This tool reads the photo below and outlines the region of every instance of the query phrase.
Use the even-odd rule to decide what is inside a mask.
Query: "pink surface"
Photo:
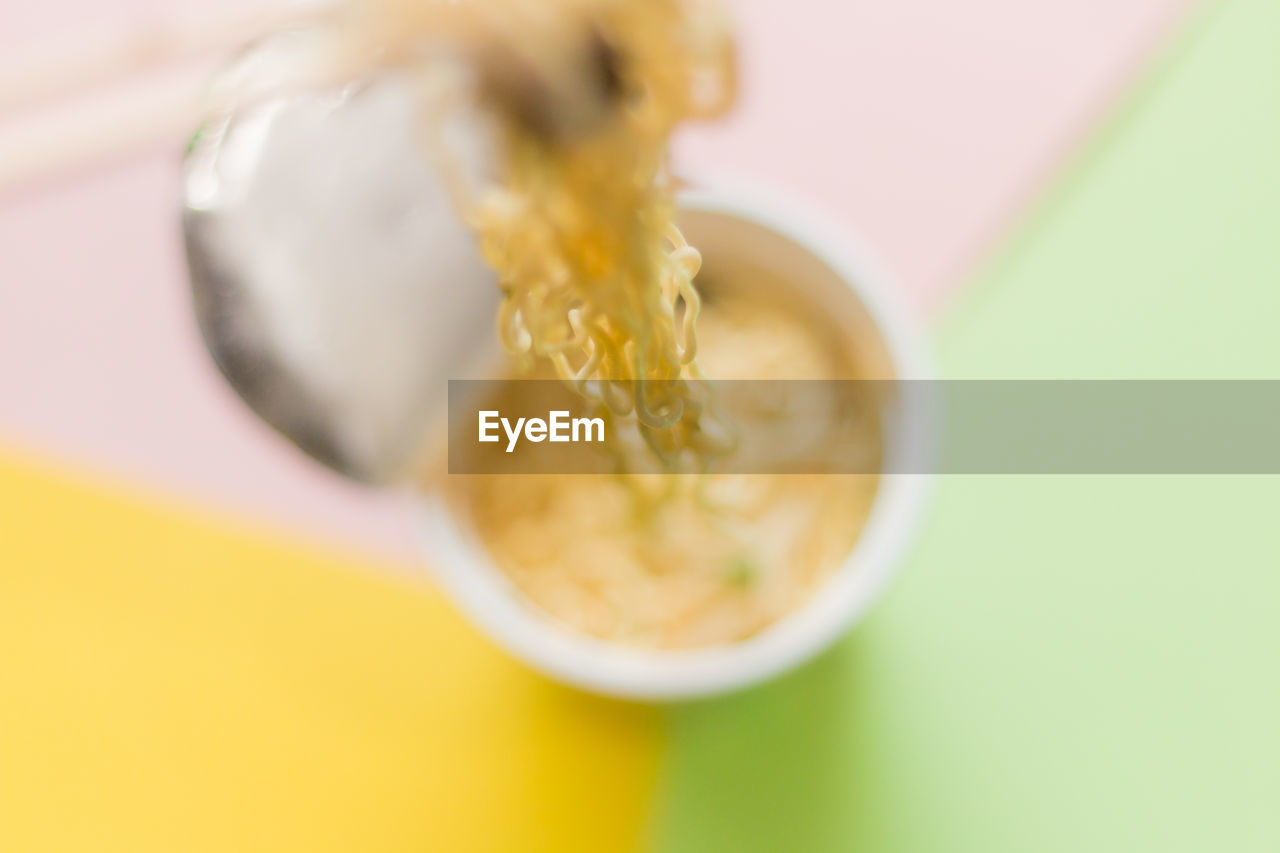
[[[1187,0],[893,0],[844,2],[747,0],[737,3],[743,38],[743,106],[729,123],[689,134],[679,145],[684,170],[735,171],[809,197],[867,235],[923,311],[938,304],[1149,54]],[[0,437],[182,495],[233,508],[265,522],[402,557],[413,554],[413,542],[401,499],[351,487],[308,464],[243,410],[206,360],[189,315],[175,212],[175,155],[170,151],[145,154],[88,175],[0,199]],[[55,0],[41,4],[0,2],[0,56],[37,40],[65,34],[79,43],[184,10],[227,8],[198,0],[171,2]]]
[[[724,169],[761,177],[810,198],[854,227],[880,252],[920,307],[932,310],[966,272],[1147,59],[1191,2],[1184,0],[828,0],[739,0],[745,96],[733,120],[692,135],[681,148],[689,167]]]

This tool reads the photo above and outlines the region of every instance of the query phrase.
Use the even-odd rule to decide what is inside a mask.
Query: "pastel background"
[[[884,603],[834,652],[778,682],[726,699],[656,710],[595,700],[546,683],[490,649],[424,580],[402,497],[360,491],[314,469],[244,413],[205,360],[189,316],[174,214],[175,150],[170,146],[0,197],[0,850],[689,850],[1273,851],[1280,848],[1280,683],[1273,656],[1280,643],[1280,483],[1269,477],[944,477],[923,539]],[[680,140],[683,169],[739,172],[818,203],[877,247],[931,330],[947,377],[1280,378],[1280,7],[1271,0],[1014,0],[854,2],[738,2],[747,89],[735,118]],[[0,58],[99,39],[214,7],[206,1],[0,3]]]

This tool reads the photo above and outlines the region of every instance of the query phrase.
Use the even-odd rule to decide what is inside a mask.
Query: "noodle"
[[[496,562],[530,604],[556,621],[609,641],[659,648],[686,648],[743,640],[805,603],[835,571],[856,541],[875,495],[878,479],[872,475],[706,475],[639,475],[621,478],[585,475],[511,474],[450,477],[449,497],[458,514],[469,519]],[[857,367],[822,328],[781,295],[772,299],[715,294],[702,313],[700,334],[707,373],[718,379],[834,379],[852,377]],[[869,420],[855,436],[873,457],[880,451],[876,424]]]
[[[621,643],[676,648],[736,641],[751,635],[807,600],[850,550],[875,494],[876,477],[682,474],[681,460],[705,461],[730,449],[733,430],[718,422],[698,360],[730,366],[719,377],[843,379],[855,372],[837,348],[820,345],[811,325],[779,291],[772,301],[722,298],[706,309],[694,281],[703,260],[675,225],[674,183],[667,168],[668,139],[680,122],[723,112],[735,94],[732,48],[715,6],[703,0],[474,0],[456,5],[477,13],[494,46],[473,48],[483,59],[478,86],[496,121],[497,174],[468,187],[458,163],[444,163],[460,213],[477,235],[482,256],[497,273],[504,294],[497,316],[497,335],[521,372],[552,372],[615,426],[630,426],[669,474],[644,476],[618,428],[607,430],[622,477],[503,475],[449,477],[446,497],[475,528],[497,563],[534,608],[578,630]],[[366,0],[370,8],[412,29],[439,7],[405,0]],[[877,455],[879,435],[869,428],[863,442]],[[448,149],[434,139],[437,156]]]
[[[499,110],[501,181],[461,201],[464,215],[479,234],[481,254],[498,273],[504,296],[497,320],[499,338],[506,350],[529,366],[544,360],[579,393],[597,402],[606,415],[633,418],[647,445],[665,461],[688,449],[694,456],[722,450],[723,432],[703,430],[704,392],[687,381],[696,377],[696,324],[701,302],[692,282],[702,259],[675,228],[672,183],[666,171],[667,140],[679,121],[722,111],[732,94],[732,67],[725,40],[701,43],[695,4],[670,0],[566,2],[562,13],[590,31],[604,85],[616,105],[593,129],[567,137],[551,134],[521,113]],[[516,11],[528,4],[507,4]]]

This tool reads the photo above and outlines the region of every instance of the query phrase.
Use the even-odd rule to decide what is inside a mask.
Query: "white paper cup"
[[[444,591],[483,633],[513,656],[555,680],[592,692],[621,698],[656,701],[696,698],[749,686],[794,668],[831,645],[862,617],[900,561],[919,523],[930,482],[926,474],[903,474],[901,460],[926,452],[933,432],[932,415],[919,394],[903,394],[886,415],[884,469],[869,517],[853,550],[808,603],[751,638],[733,644],[689,650],[649,650],[604,642],[553,622],[528,604],[495,564],[463,520],[456,519],[439,495],[424,496],[419,529],[427,562]],[[688,240],[703,253],[708,269],[721,257],[732,257],[782,273],[806,297],[817,301],[850,337],[858,357],[876,379],[930,379],[926,353],[915,320],[899,304],[894,284],[868,255],[856,237],[788,201],[758,190],[707,189],[682,192],[680,224]]]

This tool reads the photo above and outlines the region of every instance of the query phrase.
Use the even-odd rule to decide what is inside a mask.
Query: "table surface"
[[[942,477],[923,538],[882,604],[833,652],[779,681],[729,698],[659,709],[596,700],[549,684],[496,653],[445,604],[404,550],[400,502],[351,492],[316,475],[245,418],[208,375],[185,320],[172,229],[160,203],[172,186],[171,163],[157,156],[30,192],[0,209],[0,843],[0,850],[701,850],[1270,851],[1280,848],[1280,680],[1272,659],[1280,643],[1280,480],[1273,477]],[[933,325],[939,362],[947,377],[1280,378],[1280,91],[1280,7],[1270,0],[1221,0],[1189,10],[1148,2],[1020,4],[990,0],[975,4],[852,4],[819,33],[761,2],[742,4],[752,59],[800,80],[835,69],[850,108],[835,116],[790,105],[784,80],[756,79],[739,120],[684,142],[687,160],[758,173],[825,204],[880,247]],[[884,95],[859,74],[904,64],[913,68]],[[112,322],[145,317],[130,340]],[[262,509],[319,490],[286,512]]]
[[[922,312],[935,312],[1003,231],[1122,96],[1175,29],[1187,0],[968,0],[964,5],[936,0],[734,0],[742,39],[743,93],[732,120],[683,135],[677,164],[688,175],[739,173],[825,207],[877,249]],[[356,489],[302,460],[246,412],[217,376],[198,341],[192,322],[175,207],[178,193],[173,144],[0,202],[0,439],[88,470],[261,520],[283,530],[408,563],[417,557],[402,498]],[[0,70],[8,51],[30,55],[34,44],[95,44],[116,33],[258,0],[0,0]]]

